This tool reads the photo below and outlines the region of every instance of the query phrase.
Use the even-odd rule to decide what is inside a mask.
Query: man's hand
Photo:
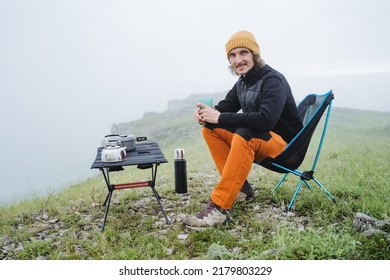
[[[195,112],[195,119],[200,125],[204,125],[205,121],[206,122],[213,124],[218,124],[218,120],[220,113],[220,112],[211,107],[206,105],[202,103],[197,103],[197,108]]]
[[[203,121],[202,122],[202,117],[200,115],[200,106],[197,105],[197,109],[196,107],[194,118],[196,122],[197,120],[198,124],[203,125],[206,123]]]

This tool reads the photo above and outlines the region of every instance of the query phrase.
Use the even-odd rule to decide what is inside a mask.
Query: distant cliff
[[[167,110],[169,111],[176,112],[191,111],[195,109],[195,106],[199,99],[205,97],[213,97],[214,104],[217,104],[220,100],[224,98],[227,92],[218,92],[220,93],[204,94],[192,94],[188,97],[185,99],[179,99],[169,100]]]
[[[172,113],[177,114],[194,112],[196,104],[200,98],[207,97],[213,97],[213,103],[216,104],[222,99],[224,98],[227,92],[218,92],[220,93],[200,94],[192,94],[188,97],[184,99],[177,99],[169,100],[167,106],[167,110],[162,113],[167,113],[171,114]],[[111,128],[111,133],[116,134],[133,134],[135,133],[133,125],[131,123],[133,122],[123,122],[119,123],[114,123]],[[152,112],[145,112],[142,119],[154,119],[158,113]],[[140,132],[141,134],[150,136],[156,133],[155,132],[147,131],[145,127],[145,131]]]

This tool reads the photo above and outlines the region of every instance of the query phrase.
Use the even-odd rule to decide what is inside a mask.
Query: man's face
[[[231,51],[230,51],[228,56],[230,64],[233,68],[237,75],[242,75],[244,76],[253,68],[254,64],[253,54],[252,53],[249,49],[245,48],[236,48]]]

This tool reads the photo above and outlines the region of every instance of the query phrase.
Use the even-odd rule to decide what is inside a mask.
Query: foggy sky
[[[388,1],[313,1],[307,0],[295,1],[229,0],[159,1],[33,0],[0,0],[0,84],[1,102],[0,121],[2,153],[0,191],[4,197],[9,189],[15,189],[19,185],[27,185],[31,190],[42,185],[62,185],[66,180],[84,177],[88,172],[101,138],[108,133],[112,123],[130,121],[141,117],[144,112],[165,110],[169,99],[185,98],[192,93],[220,92],[229,90],[237,78],[229,74],[224,45],[233,32],[245,29],[253,32],[260,46],[261,54],[267,64],[283,73],[290,82],[297,102],[309,93],[323,93],[332,88],[335,94],[334,106],[385,111],[389,112],[390,64],[390,26],[389,17],[390,5]],[[50,169],[48,165],[56,165],[58,169]]]

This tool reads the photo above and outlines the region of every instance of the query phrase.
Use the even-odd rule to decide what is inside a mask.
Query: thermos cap
[[[184,149],[180,148],[176,149],[175,148],[174,159],[185,159],[185,153]]]

